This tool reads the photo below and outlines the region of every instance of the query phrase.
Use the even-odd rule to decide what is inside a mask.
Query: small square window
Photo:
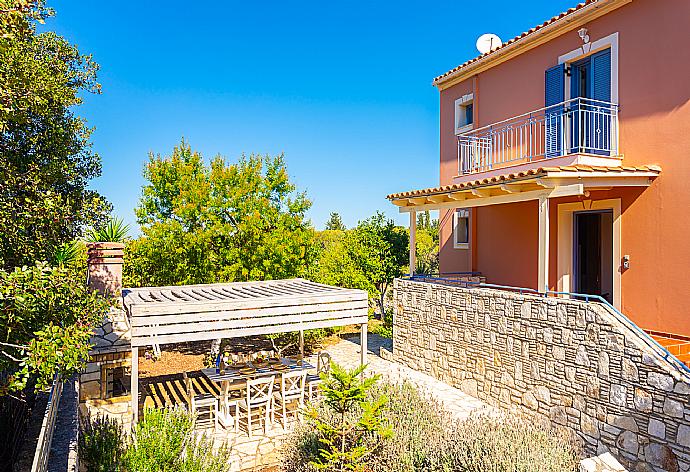
[[[129,366],[121,365],[117,366],[104,366],[103,393],[103,399],[115,398],[129,395],[130,385],[130,378],[131,372]]]
[[[454,248],[459,249],[469,249],[470,231],[470,213],[468,209],[459,209],[455,211],[454,220]]]
[[[473,94],[469,94],[460,98],[455,101],[455,133],[458,134],[471,130],[473,126],[473,108],[474,110],[473,101]]]

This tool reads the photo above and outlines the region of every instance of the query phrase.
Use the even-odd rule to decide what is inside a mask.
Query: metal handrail
[[[48,401],[39,435],[32,465],[31,472],[45,472],[47,469],[55,426],[63,385],[60,374],[56,374],[50,392]]]
[[[486,130],[517,120],[535,115],[557,107],[563,106],[584,100],[592,104],[602,106],[602,107],[613,106],[618,107],[618,105],[610,102],[580,97],[575,97],[556,104],[547,106],[534,110],[519,115],[486,125],[482,127],[473,129],[463,133],[461,133],[457,136],[467,136],[479,133]]]
[[[582,97],[578,97],[544,107],[487,125],[461,134],[457,135],[458,169],[459,174],[470,174],[489,170],[498,167],[537,160],[554,158],[577,153],[604,155],[618,155],[618,104]]]
[[[598,295],[587,294],[571,292],[546,290],[541,292],[532,288],[503,285],[487,283],[467,281],[420,275],[404,276],[403,279],[414,281],[418,280],[423,281],[425,280],[446,282],[451,284],[462,285],[467,289],[478,288],[484,288],[515,291],[521,294],[527,294],[546,298],[550,295],[555,296],[568,296],[576,299],[580,299],[587,303],[593,302],[600,303],[606,306],[611,310],[618,320],[622,322],[638,334],[638,335],[649,347],[657,352],[684,374],[690,377],[690,368],[674,356],[665,348],[606,299]]]

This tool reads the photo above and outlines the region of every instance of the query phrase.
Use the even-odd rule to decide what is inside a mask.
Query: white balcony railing
[[[618,104],[583,98],[575,98],[558,104],[527,113],[462,134],[458,136],[458,149],[459,171],[461,175],[487,171],[509,165],[582,153],[606,156],[618,156]]]

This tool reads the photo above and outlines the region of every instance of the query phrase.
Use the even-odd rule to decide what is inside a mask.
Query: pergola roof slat
[[[245,327],[255,327],[260,326],[269,327],[281,324],[297,324],[307,321],[320,321],[328,319],[335,319],[344,317],[357,316],[367,312],[367,307],[357,307],[359,308],[344,309],[337,312],[329,311],[321,311],[310,313],[308,317],[302,314],[290,315],[286,314],[274,316],[246,318],[234,318],[222,320],[203,321],[199,321],[193,324],[187,323],[178,323],[165,325],[132,327],[132,332],[133,336],[143,336],[157,337],[163,328],[166,333],[173,334],[193,333],[194,332],[233,329]]]
[[[302,340],[304,330],[359,324],[362,330],[360,334],[362,365],[366,362],[366,338],[368,318],[368,296],[367,291],[341,288],[315,283],[302,279],[281,280],[200,285],[135,288],[123,290],[123,303],[131,329],[132,365],[131,387],[133,418],[137,420],[138,384],[138,349],[146,346],[282,333],[299,331]],[[180,401],[180,393],[184,398],[184,387],[170,385],[178,390],[167,392],[162,388],[153,393],[154,399],[163,400],[167,404]]]
[[[250,319],[289,314],[299,314],[306,315],[310,313],[343,311],[358,308],[364,309],[368,308],[368,302],[364,300],[333,303],[318,303],[301,305],[298,310],[293,306],[276,306],[272,307],[218,311],[165,315],[158,314],[137,316],[132,318],[131,322],[132,328],[147,326],[162,326],[195,321],[199,322],[238,319]]]
[[[270,333],[276,334],[281,333],[340,326],[355,325],[359,325],[367,323],[369,315],[365,314],[359,316],[293,324],[284,325],[286,324],[272,326],[269,332],[264,326],[253,328],[246,328],[199,332],[195,333],[173,334],[162,335],[156,337],[156,342],[162,344],[166,344],[186,342],[192,339],[198,341],[203,341],[224,338],[229,338],[255,336]],[[137,337],[132,336],[132,347],[142,347],[152,344],[147,338]]]

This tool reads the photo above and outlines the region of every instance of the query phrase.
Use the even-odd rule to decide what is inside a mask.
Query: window
[[[470,211],[467,209],[457,209],[454,215],[454,248],[459,249],[469,249],[470,229]]]
[[[108,399],[129,395],[131,370],[129,366],[116,364],[114,365],[102,366],[103,374],[102,399]]]
[[[455,101],[455,133],[458,134],[471,130],[473,126],[473,94],[468,94]]]

